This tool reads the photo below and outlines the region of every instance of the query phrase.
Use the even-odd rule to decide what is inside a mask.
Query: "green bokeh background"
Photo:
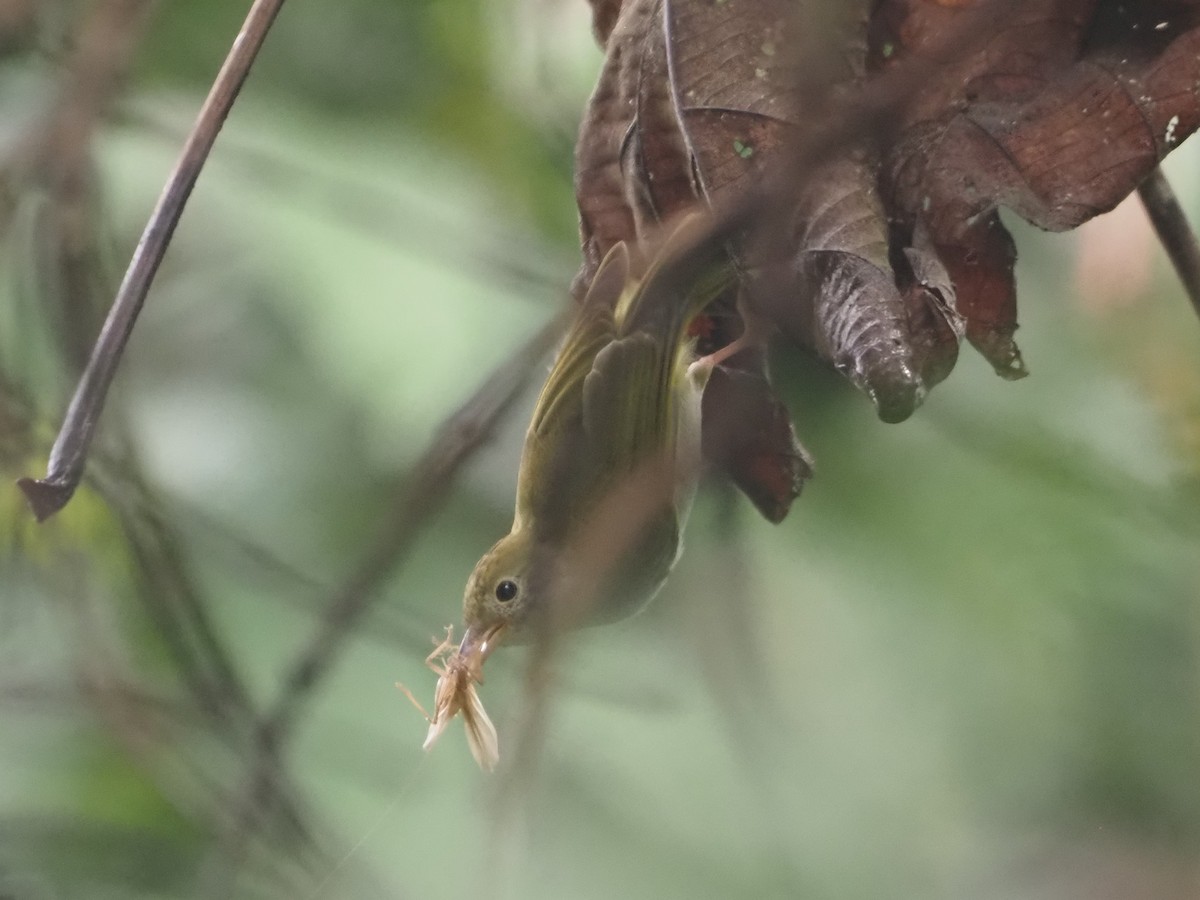
[[[514,816],[499,817],[493,788],[455,733],[423,755],[424,723],[393,686],[398,680],[431,697],[423,640],[456,619],[465,574],[509,521],[527,395],[495,441],[475,459],[321,689],[290,746],[289,768],[320,831],[324,857],[267,841],[253,851],[234,894],[249,897],[430,897],[1183,898],[1200,892],[1200,327],[1157,248],[1150,280],[1113,306],[1081,294],[1075,235],[1046,235],[1017,224],[1023,347],[1031,378],[1004,383],[971,350],[909,423],[882,425],[863,397],[813,361],[780,347],[773,367],[818,472],[786,523],[772,527],[718,483],[700,497],[678,572],[656,605],[631,621],[578,635],[561,661],[543,762]],[[577,256],[570,158],[579,115],[600,63],[584,3],[513,0],[296,2],[287,5],[196,189],[117,382],[101,454],[135,456],[161,515],[177,529],[188,571],[260,705],[272,699],[288,662],[318,625],[318,611],[367,547],[390,500],[442,419],[561,305]],[[0,492],[0,897],[201,897],[221,862],[217,839],[246,755],[185,724],[153,731],[132,751],[126,730],[80,684],[115,676],[171,698],[183,696],[167,654],[137,601],[138,569],[114,511],[89,487],[56,522],[35,530],[8,486]],[[244,3],[194,0],[158,6],[124,95],[93,147],[103,196],[98,222],[114,276],[121,272],[203,94],[244,14]],[[41,466],[73,376],[52,347],[54,275],[37,268],[39,194],[16,189],[0,270],[0,375],[31,409],[28,453],[0,454],[4,484]],[[70,4],[46,4],[43,29],[0,62],[0,136],[8,147],[47,102]],[[521,702],[522,651],[495,656],[484,695],[507,746]],[[1197,145],[1190,141],[1166,169],[1200,222]]]

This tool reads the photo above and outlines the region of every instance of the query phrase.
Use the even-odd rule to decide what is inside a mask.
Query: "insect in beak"
[[[435,743],[455,716],[461,712],[467,734],[469,748],[478,764],[487,771],[494,769],[499,759],[498,735],[479,697],[476,685],[482,682],[482,665],[496,645],[505,627],[501,624],[481,632],[468,628],[457,649],[453,650],[452,627],[447,629],[447,636],[427,658],[426,664],[439,675],[435,695],[433,716],[427,715],[408,690],[401,687],[430,723],[423,748],[427,750]]]

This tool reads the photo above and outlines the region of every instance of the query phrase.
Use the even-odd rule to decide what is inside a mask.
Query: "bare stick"
[[[132,330],[185,205],[220,130],[258,52],[284,0],[255,0],[198,116],[197,121],[147,223],[66,414],[65,420],[51,451],[47,475],[42,481],[23,477],[18,482],[39,522],[66,506],[82,478],[90,445],[110,386]]]
[[[378,535],[340,589],[327,602],[323,618],[306,647],[298,653],[285,678],[272,708],[263,716],[257,729],[244,785],[236,794],[242,799],[233,827],[224,839],[224,865],[213,873],[217,881],[216,894],[224,893],[220,886],[232,879],[247,849],[248,838],[279,799],[279,780],[282,773],[281,751],[305,703],[332,667],[345,640],[370,607],[385,579],[401,564],[447,494],[462,466],[484,445],[563,330],[567,317],[555,318],[503,364],[485,378],[473,396],[446,419],[410,473]]]
[[[1189,297],[1196,315],[1200,316],[1200,245],[1174,192],[1161,169],[1156,167],[1138,188],[1139,195],[1159,239],[1167,253]]]
[[[324,619],[307,648],[298,655],[283,683],[274,708],[272,734],[276,738],[291,725],[298,707],[326,673],[346,636],[368,608],[380,585],[405,557],[447,493],[460,469],[491,437],[500,420],[512,406],[539,363],[561,335],[566,319],[557,316],[484,380],[475,394],[445,421],[410,474],[374,546],[365,555],[356,570],[326,607]]]

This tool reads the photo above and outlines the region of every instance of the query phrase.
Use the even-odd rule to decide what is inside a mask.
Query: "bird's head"
[[[515,530],[496,543],[477,563],[467,583],[464,597],[463,620],[465,629],[462,646],[466,650],[474,649],[486,656],[501,641],[512,643],[530,640],[530,621],[536,606],[537,579],[534,570],[535,566],[533,541],[522,530]]]

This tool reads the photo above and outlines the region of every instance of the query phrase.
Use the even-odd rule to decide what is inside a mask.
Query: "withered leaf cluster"
[[[927,74],[906,96],[889,127],[856,134],[812,171],[794,173],[780,254],[756,256],[752,234],[731,250],[755,310],[791,341],[817,354],[870,396],[884,421],[903,421],[953,368],[963,336],[1007,379],[1027,374],[1016,342],[1015,247],[997,212],[1003,205],[1045,230],[1068,230],[1120,203],[1200,122],[1200,0],[592,0],[594,31],[607,55],[578,139],[576,185],[584,260],[575,287],[584,290],[604,253],[618,241],[642,246],[662,223],[698,201],[716,207],[750,187],[800,130],[826,127],[894,67],[922,65]],[[714,380],[707,398],[706,449],[770,520],[784,517],[811,469],[785,411],[770,389],[763,357],[744,353]],[[719,344],[738,332],[732,296],[715,312],[710,342]]]

